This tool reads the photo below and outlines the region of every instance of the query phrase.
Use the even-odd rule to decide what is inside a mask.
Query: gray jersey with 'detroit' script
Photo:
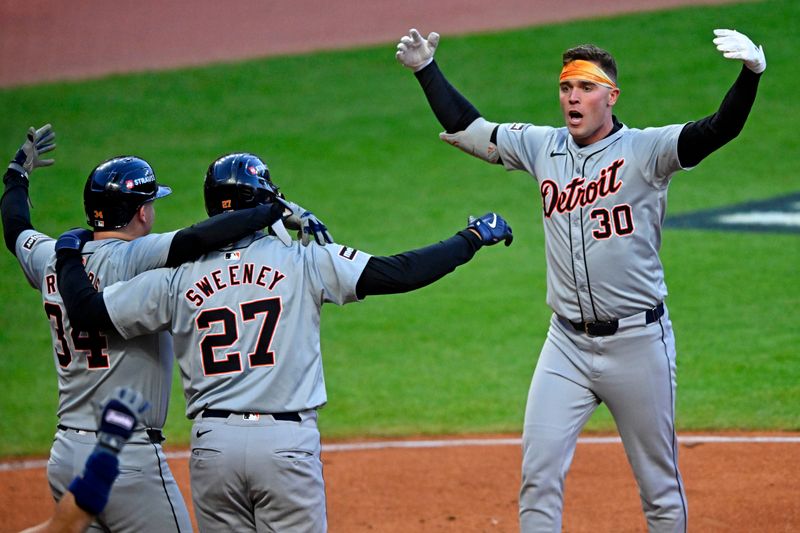
[[[543,205],[547,268],[547,304],[559,315],[575,322],[618,319],[652,308],[667,296],[662,265],[658,255],[661,243],[661,227],[665,216],[668,184],[672,175],[681,168],[677,153],[677,139],[684,125],[672,125],[658,128],[634,129],[623,127],[605,139],[584,147],[578,146],[565,128],[543,127],[509,122],[499,126],[497,138],[498,151],[507,170],[526,170],[537,178]]]
[[[58,422],[70,428],[92,430],[96,429],[97,403],[110,395],[116,387],[124,386],[140,391],[152,406],[144,415],[140,424],[146,427],[162,428],[165,420],[169,396],[172,372],[172,351],[168,334],[153,334],[127,341],[114,332],[79,332],[72,328],[57,286],[55,267],[55,240],[45,234],[27,229],[18,238],[16,245],[16,256],[29,283],[42,293],[44,310],[50,322],[59,389]],[[116,282],[134,278],[138,273],[165,265],[174,232],[165,234],[153,234],[130,241],[115,239],[103,239],[86,243],[83,253],[85,267],[95,287],[101,289]]]
[[[340,305],[357,300],[356,285],[370,255],[339,244],[303,246],[296,241],[289,248],[274,238],[259,234],[245,239],[228,249],[215,252],[175,269],[160,269],[145,273],[128,282],[108,287],[104,292],[104,301],[115,327],[125,338],[168,329],[173,335],[175,351],[183,381],[188,417],[193,418],[205,408],[241,412],[268,413],[296,412],[319,407],[327,401],[320,349],[320,311],[323,303],[330,302]]]

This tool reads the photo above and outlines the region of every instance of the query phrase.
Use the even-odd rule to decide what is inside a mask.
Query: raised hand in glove
[[[27,133],[26,141],[17,152],[8,167],[28,176],[35,168],[49,166],[54,163],[54,159],[42,159],[40,155],[49,152],[55,148],[55,133],[49,123],[38,129],[30,127]]]
[[[103,405],[98,424],[97,439],[100,446],[116,455],[130,437],[134,430],[140,417],[150,406],[140,392],[127,388],[117,387]]]
[[[117,387],[104,404],[98,421],[97,444],[86,462],[82,475],[75,477],[68,488],[73,495],[78,506],[91,515],[100,514],[107,504],[112,486],[119,473],[119,461],[117,454],[130,437],[140,416],[150,407],[141,394],[131,389]]]
[[[512,229],[508,224],[500,215],[490,212],[478,218],[470,216],[468,219],[468,224],[467,228],[477,232],[485,245],[493,245],[501,241],[505,241],[505,246],[509,246],[513,240]]]
[[[286,228],[298,231],[303,246],[308,246],[312,236],[316,243],[323,246],[327,243],[332,243],[334,242],[324,223],[317,218],[312,212],[308,211],[294,202],[285,201],[285,205],[292,213],[284,219]]]
[[[404,66],[411,69],[415,72],[420,70],[432,62],[435,51],[438,45],[440,36],[435,32],[431,32],[425,40],[416,29],[410,29],[408,35],[402,37],[397,46],[396,58]]]
[[[766,60],[762,46],[757,46],[745,35],[734,30],[724,29],[715,29],[714,33],[716,37],[712,41],[725,58],[741,60],[747,68],[757,74],[762,73],[766,68]]]

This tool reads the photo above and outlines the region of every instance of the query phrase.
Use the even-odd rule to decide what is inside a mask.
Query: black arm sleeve
[[[65,305],[68,317],[73,328],[78,331],[86,331],[95,329],[110,331],[115,330],[105,305],[102,292],[96,291],[90,281],[82,263],[80,253],[74,250],[62,251],[57,252],[56,268],[58,288]]]
[[[14,169],[9,169],[3,177],[4,193],[0,202],[0,211],[2,215],[4,238],[6,246],[12,254],[15,254],[15,247],[17,239],[22,232],[28,229],[33,229],[31,222],[28,201],[28,179]]]
[[[167,267],[175,267],[185,262],[191,261],[264,228],[272,224],[280,218],[284,208],[276,203],[262,205],[252,208],[222,213],[177,232],[171,243],[166,264]]]
[[[374,256],[370,258],[357,283],[356,292],[359,299],[372,295],[403,293],[429,285],[469,261],[482,245],[481,239],[470,230],[462,230],[454,236],[444,241],[419,249],[387,257]]]
[[[448,133],[454,133],[463,130],[476,119],[481,116],[477,109],[446,80],[435,61],[433,61],[427,66],[414,74],[421,86],[436,117]]]
[[[713,152],[734,138],[741,132],[754,102],[761,75],[753,72],[743,65],[742,70],[733,85],[724,98],[717,112],[698,121],[687,124],[682,130],[678,140],[678,156],[682,167],[693,167]]]

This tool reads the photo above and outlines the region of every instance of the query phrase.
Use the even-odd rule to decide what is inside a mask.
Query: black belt
[[[260,415],[271,416],[276,420],[284,421],[301,422],[301,417],[299,413],[295,412],[273,413],[248,413],[234,412],[222,410],[210,409],[205,409],[202,413],[202,418],[227,418],[231,415],[236,415],[240,416],[247,415]]]
[[[576,331],[585,333],[594,336],[610,336],[616,333],[619,326],[619,320],[611,320],[607,321],[585,322],[569,322]],[[657,304],[654,308],[645,311],[645,325],[656,322],[664,313],[664,302]]]
[[[147,428],[145,430],[151,443],[159,444],[165,440],[161,431],[162,430]],[[70,431],[97,434],[97,430],[85,430],[74,428],[68,427],[61,424],[57,424],[57,429],[66,431]]]

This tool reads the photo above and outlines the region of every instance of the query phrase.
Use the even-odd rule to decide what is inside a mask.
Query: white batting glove
[[[748,69],[758,74],[763,72],[766,68],[766,60],[762,46],[757,47],[747,36],[734,30],[722,29],[715,29],[713,33],[717,36],[713,41],[719,51],[722,52],[724,57],[730,59],[736,59],[742,61]]]
[[[440,36],[435,32],[431,32],[426,41],[416,29],[410,29],[408,35],[402,37],[397,46],[396,58],[404,66],[411,69],[416,72],[422,69],[432,62],[435,51],[438,45]]]

